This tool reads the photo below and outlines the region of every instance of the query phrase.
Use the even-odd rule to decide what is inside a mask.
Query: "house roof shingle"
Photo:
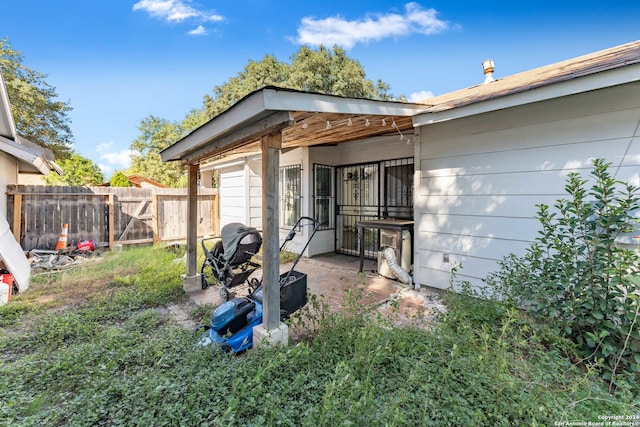
[[[481,84],[471,87],[447,93],[423,100],[421,103],[428,106],[426,113],[436,113],[519,93],[605,71],[640,63],[640,40],[604,50],[501,78],[486,84]]]

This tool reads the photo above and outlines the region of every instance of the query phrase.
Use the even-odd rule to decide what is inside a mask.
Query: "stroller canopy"
[[[226,262],[227,261],[231,260],[235,254],[239,245],[244,244],[252,243],[257,241],[261,241],[261,237],[256,228],[247,226],[241,223],[230,223],[222,227],[221,234],[223,249],[223,256]],[[248,236],[249,241],[243,239]]]

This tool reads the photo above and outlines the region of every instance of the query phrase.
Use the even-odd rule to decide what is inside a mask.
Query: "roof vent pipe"
[[[484,84],[490,83],[491,82],[495,80],[493,77],[493,72],[495,67],[494,62],[493,60],[489,59],[488,59],[482,62],[482,64],[483,70],[485,75],[485,79],[483,83]]]

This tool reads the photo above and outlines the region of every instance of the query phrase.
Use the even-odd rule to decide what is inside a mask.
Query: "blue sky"
[[[55,87],[61,100],[68,101],[73,109],[70,115],[76,150],[100,165],[107,178],[113,171],[128,167],[129,145],[140,134],[136,126],[148,114],[179,122],[192,109],[201,107],[203,96],[241,71],[250,59],[258,61],[267,53],[287,62],[303,43],[310,46],[339,44],[364,67],[368,79],[387,81],[393,94],[420,97],[448,92],[481,83],[483,79],[481,61],[490,58],[495,61],[497,78],[640,39],[640,0],[472,1],[384,1],[350,2],[326,0],[319,2],[248,0],[221,1],[159,0],[62,0],[0,0],[0,38],[7,37],[13,48],[23,53],[24,64],[47,75],[46,81]]]

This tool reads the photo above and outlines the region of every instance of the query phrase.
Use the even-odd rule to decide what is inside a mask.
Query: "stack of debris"
[[[12,295],[28,290],[31,271],[58,271],[62,269],[70,268],[85,261],[98,253],[96,242],[89,240],[80,242],[76,245],[67,246],[68,224],[64,225],[55,249],[33,249],[25,253],[13,234],[4,216],[0,215],[0,305],[8,303]]]
[[[76,246],[69,246],[56,251],[40,249],[34,249],[28,252],[27,256],[31,264],[32,271],[41,270],[46,270],[57,271],[63,269],[69,268],[84,262],[91,257],[100,254],[94,249],[80,249]]]
[[[39,249],[32,249],[27,255],[33,270],[51,270],[56,271],[65,268],[71,267],[81,262],[90,256],[96,253],[96,245],[94,241],[90,240],[82,241],[75,245],[68,246],[68,224],[64,224],[55,248],[55,250]]]

